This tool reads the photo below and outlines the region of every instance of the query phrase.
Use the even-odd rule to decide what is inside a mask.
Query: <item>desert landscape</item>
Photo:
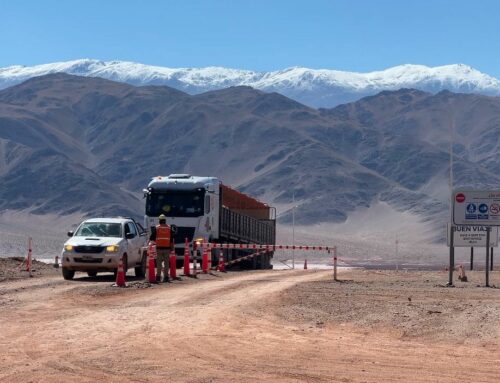
[[[20,259],[0,259],[0,326],[0,381],[66,382],[76,380],[83,382],[156,382],[168,380],[180,382],[399,382],[403,380],[415,382],[497,382],[500,378],[500,301],[497,288],[483,288],[483,271],[467,272],[469,282],[456,282],[455,287],[446,287],[447,275],[444,271],[411,271],[347,269],[339,270],[339,281],[333,281],[332,270],[275,270],[217,273],[156,285],[128,276],[128,288],[112,288],[113,274],[91,278],[79,273],[72,282],[64,281],[53,266],[36,262],[33,279],[18,269]],[[500,272],[494,271],[491,275],[492,285],[500,286]]]

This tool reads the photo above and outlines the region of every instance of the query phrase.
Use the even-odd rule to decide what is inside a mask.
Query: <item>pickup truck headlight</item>
[[[65,245],[64,248],[65,251],[69,251],[68,252],[73,250],[73,246],[71,245]]]
[[[118,252],[119,248],[119,246],[117,245],[110,245],[112,246],[107,246],[106,248],[106,252],[112,252],[110,253]]]

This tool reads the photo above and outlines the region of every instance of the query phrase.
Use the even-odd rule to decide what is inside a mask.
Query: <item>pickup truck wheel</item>
[[[136,266],[135,269],[135,276],[139,278],[144,278],[146,274],[146,258],[147,258],[146,254],[143,254],[141,259],[141,263],[140,266]]]
[[[62,270],[62,274],[64,279],[67,280],[72,280],[74,278],[75,272],[74,270],[70,270],[66,268],[63,267]]]
[[[90,277],[95,277],[97,276],[97,272],[93,271],[89,271],[88,273],[87,271],[87,275]]]

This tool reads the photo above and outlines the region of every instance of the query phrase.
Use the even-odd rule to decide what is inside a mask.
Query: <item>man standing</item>
[[[151,235],[149,239],[156,242],[157,254],[156,264],[157,268],[156,281],[159,282],[161,281],[161,272],[163,267],[164,274],[163,282],[169,282],[169,254],[171,247],[172,241],[171,230],[170,226],[166,224],[166,216],[162,214],[159,217],[159,224],[153,229]]]

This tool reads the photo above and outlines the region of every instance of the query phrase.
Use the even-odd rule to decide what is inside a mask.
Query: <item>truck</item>
[[[149,233],[158,223],[159,214],[164,214],[167,218],[167,222],[173,229],[174,246],[178,264],[182,262],[186,237],[188,242],[190,254],[198,259],[201,250],[195,244],[208,243],[249,244],[274,245],[276,238],[276,209],[260,201],[223,184],[218,178],[214,177],[193,176],[188,174],[170,174],[172,175],[153,177],[147,187],[143,190],[145,198],[145,209],[144,226]],[[253,250],[243,249],[210,249],[211,261],[214,266],[222,250],[225,262],[233,261],[250,254]],[[241,268],[252,269],[265,269],[272,268],[271,261],[274,252],[268,252],[262,255],[237,263]]]

